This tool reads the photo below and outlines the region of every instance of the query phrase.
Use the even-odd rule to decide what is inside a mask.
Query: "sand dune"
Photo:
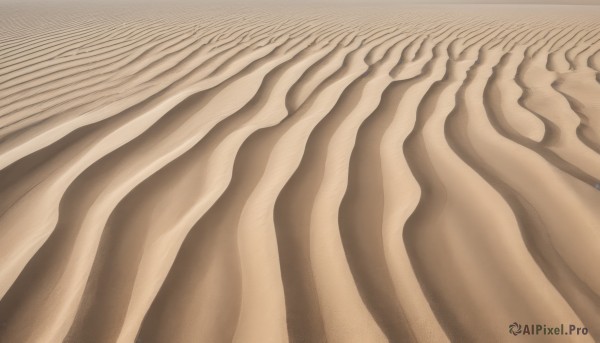
[[[229,7],[22,7],[4,7],[0,28],[0,342],[509,342],[523,338],[530,342],[600,341],[600,111],[600,6],[466,6],[249,8]],[[507,328],[510,323],[586,326],[588,335],[513,337]]]

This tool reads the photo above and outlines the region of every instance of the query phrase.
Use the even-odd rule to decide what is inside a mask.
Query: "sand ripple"
[[[0,342],[509,342],[509,323],[573,324],[589,328],[591,335],[576,337],[578,342],[600,340],[600,137],[600,7],[524,7],[380,8],[158,8],[154,7],[32,8],[5,7],[0,27]],[[539,336],[540,343],[566,340]]]

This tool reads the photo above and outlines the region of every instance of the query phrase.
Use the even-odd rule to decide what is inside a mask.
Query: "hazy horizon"
[[[285,5],[310,4],[326,4],[338,5],[342,4],[353,5],[382,5],[386,4],[403,5],[459,5],[463,4],[484,5],[501,5],[505,4],[510,5],[600,5],[600,0],[579,0],[575,1],[567,0],[532,0],[528,1],[512,0],[506,0],[502,1],[494,0],[436,0],[420,1],[408,0],[404,1],[384,0],[379,0],[374,2],[366,1],[330,0],[318,1],[280,0],[262,0],[251,2],[247,2],[236,0],[178,0],[174,1],[164,0],[106,0],[100,1],[88,0],[0,0],[0,5],[11,4],[38,4],[42,5],[65,4],[92,4],[96,5],[109,4],[192,4],[233,4],[247,5],[258,4],[281,4]]]

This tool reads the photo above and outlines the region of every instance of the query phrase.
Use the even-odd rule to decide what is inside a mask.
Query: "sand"
[[[600,342],[600,6],[361,6],[349,7],[67,6],[3,6],[0,23],[0,342],[514,342]],[[586,326],[588,335],[514,337],[507,328],[511,323]]]

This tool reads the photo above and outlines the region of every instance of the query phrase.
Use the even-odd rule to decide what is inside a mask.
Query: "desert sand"
[[[0,25],[0,342],[452,342],[600,342],[600,6],[363,6],[345,7],[85,6],[53,7],[20,5],[2,7]],[[513,337],[507,329],[510,323],[579,326],[589,329],[589,335]]]

